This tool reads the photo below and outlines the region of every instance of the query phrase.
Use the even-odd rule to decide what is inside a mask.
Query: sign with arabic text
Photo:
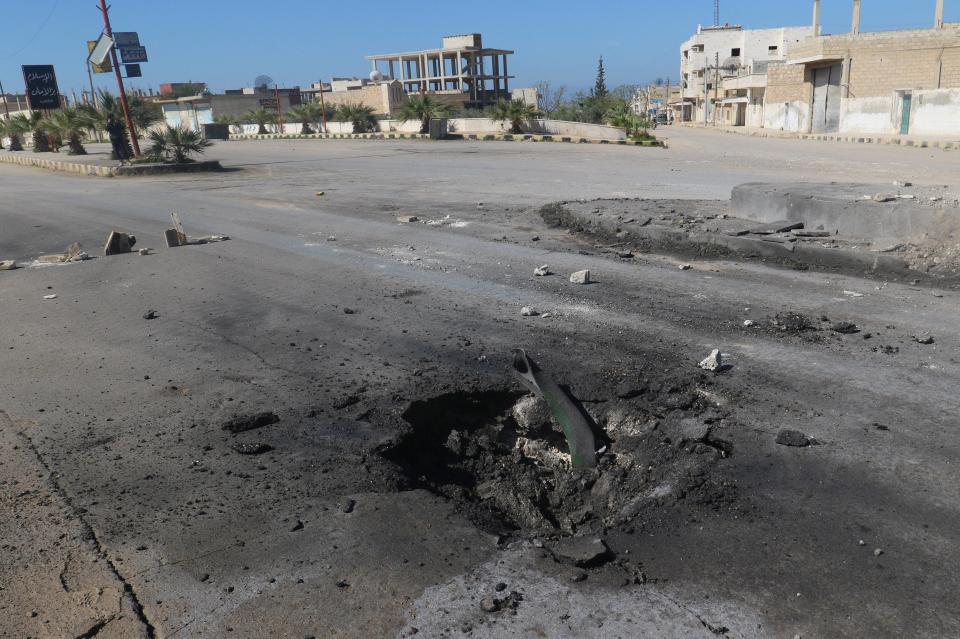
[[[135,46],[133,47],[124,47],[119,49],[123,63],[128,64],[148,62],[147,53],[145,47],[139,46]]]
[[[53,65],[23,65],[22,67],[28,103],[31,110],[43,110],[58,109],[62,106],[55,71]]]

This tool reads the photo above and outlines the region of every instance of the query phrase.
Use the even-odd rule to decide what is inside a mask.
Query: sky
[[[146,89],[167,82],[202,81],[215,91],[252,85],[256,76],[266,74],[283,86],[305,85],[334,76],[367,75],[371,68],[364,55],[440,47],[442,35],[481,32],[486,46],[516,50],[509,63],[514,87],[530,86],[543,80],[575,90],[593,86],[599,56],[604,56],[608,87],[678,77],[680,44],[696,32],[697,25],[713,23],[713,0],[573,1],[529,2],[482,0],[475,2],[422,2],[418,0],[367,0],[357,3],[304,0],[112,0],[111,21],[115,31],[138,31],[151,61],[142,65],[144,78],[129,81],[131,86]],[[89,87],[85,64],[87,40],[98,38],[104,25],[94,0],[6,0],[0,49],[0,80],[7,92],[23,92],[21,64],[54,64],[63,94]],[[721,0],[721,21],[756,28],[805,25],[811,23],[812,0]],[[862,30],[930,27],[933,21],[935,0],[863,0]],[[851,0],[822,0],[824,33],[849,31]],[[960,0],[946,0],[946,21],[960,21]],[[95,76],[96,85],[116,89],[113,74]]]

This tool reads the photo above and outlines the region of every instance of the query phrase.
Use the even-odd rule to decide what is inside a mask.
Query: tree
[[[535,86],[538,96],[538,104],[540,111],[549,116],[554,114],[557,109],[561,107],[566,90],[566,86],[562,85],[554,89],[549,81],[539,81]]]
[[[21,136],[24,132],[17,120],[13,118],[9,119],[4,119],[0,118],[0,138],[7,137],[10,139],[10,151],[23,151]]]
[[[49,118],[48,127],[50,131],[55,133],[62,139],[66,139],[70,155],[83,155],[87,154],[82,142],[84,136],[94,125],[90,112],[86,110],[77,108],[66,108],[58,111]]]
[[[276,113],[275,113],[262,107],[247,113],[246,118],[258,125],[258,135],[265,135],[269,133],[266,125],[275,121],[276,119]]]
[[[338,109],[336,115],[337,120],[343,122],[353,122],[353,133],[363,133],[371,131],[376,127],[376,120],[373,107],[360,104],[345,104]]]
[[[220,114],[214,117],[214,123],[237,127],[238,133],[243,133],[242,125],[238,118],[231,114]]]
[[[98,95],[97,118],[98,125],[108,133],[112,149],[112,158],[119,161],[130,160],[133,156],[133,151],[128,134],[125,118],[120,100],[115,96],[104,90],[100,90]]]
[[[152,143],[146,154],[155,161],[171,161],[178,164],[185,164],[193,161],[190,156],[194,154],[202,154],[213,144],[208,140],[204,139],[200,132],[184,128],[175,128],[168,125],[165,129],[151,131],[149,139]]]
[[[537,108],[519,99],[516,99],[509,102],[503,101],[499,102],[491,108],[490,115],[491,119],[498,122],[510,122],[511,133],[518,134],[523,133],[523,126],[530,120],[539,116],[540,114]]]
[[[294,107],[289,111],[288,116],[301,123],[301,134],[306,135],[314,134],[314,131],[310,125],[316,121],[319,110],[319,104],[309,103],[305,103]]]
[[[628,137],[632,137],[639,132],[646,128],[646,121],[635,113],[628,105],[624,104],[611,109],[606,115],[605,120],[611,126],[623,128]]]
[[[51,151],[46,129],[47,123],[41,111],[32,111],[29,115],[21,113],[14,116],[15,126],[24,133],[30,133],[33,144],[34,153],[47,152]]]
[[[595,85],[592,94],[594,97],[603,98],[608,95],[603,57],[601,56],[599,59],[597,75]]]
[[[132,120],[137,131],[141,134],[143,134],[154,125],[164,120],[163,110],[161,106],[155,102],[144,100],[142,97],[137,96],[129,98],[128,103],[130,110]]]
[[[420,129],[421,134],[429,133],[430,121],[435,118],[447,117],[451,112],[450,107],[428,94],[409,97],[402,105],[398,113],[399,120],[404,123],[411,120],[419,120],[421,124]]]

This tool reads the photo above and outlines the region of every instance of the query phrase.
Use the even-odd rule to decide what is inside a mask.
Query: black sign
[[[123,63],[127,64],[148,62],[147,53],[145,47],[139,46],[135,46],[133,47],[124,47],[119,49]]]
[[[126,76],[128,78],[137,78],[142,77],[142,73],[141,68],[139,64],[125,64]]]
[[[42,110],[59,109],[61,105],[60,95],[53,65],[22,65],[28,104],[31,110]]]

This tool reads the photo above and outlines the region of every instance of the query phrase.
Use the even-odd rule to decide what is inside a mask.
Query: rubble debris
[[[592,283],[591,276],[591,272],[588,270],[581,270],[571,274],[569,280],[571,283],[584,285]]]
[[[776,443],[782,445],[790,447],[809,447],[813,442],[809,437],[800,431],[789,429],[783,429],[778,432],[776,439]]]
[[[511,414],[518,426],[518,430],[522,433],[526,433],[539,431],[550,422],[550,410],[544,399],[534,395],[529,395],[522,398],[515,404],[511,410]]]
[[[541,265],[534,270],[534,276],[543,277],[551,275],[548,265]]]
[[[304,529],[305,525],[303,521],[298,519],[295,524],[290,530],[290,532],[297,532]]]
[[[143,319],[147,320],[151,320],[155,319],[159,317],[158,311],[152,309],[143,314]]]
[[[273,450],[273,447],[268,444],[260,442],[255,443],[237,443],[232,446],[233,450],[234,450],[242,455],[259,455]]]
[[[129,253],[132,251],[132,247],[136,244],[136,237],[128,234],[116,231],[112,231],[108,237],[107,241],[104,248],[104,252],[105,256]]]
[[[722,355],[719,349],[714,349],[707,358],[700,362],[698,366],[702,369],[713,372],[719,372],[723,367]]]
[[[42,255],[37,258],[37,262],[42,264],[61,263],[66,261],[65,255],[61,254],[50,254],[48,255]]]
[[[398,216],[397,219],[398,222],[404,224],[409,224],[414,223],[419,221],[418,217],[414,215],[408,215],[404,216]]]
[[[680,266],[679,264],[679,269],[683,271],[690,270],[692,269],[692,265],[688,264],[681,264]]]
[[[261,428],[279,422],[280,418],[273,412],[269,411],[265,412],[236,416],[226,421],[222,424],[222,429],[235,434]]]
[[[798,333],[815,330],[816,328],[808,317],[796,312],[777,313],[773,320],[773,325],[780,330],[785,332]]]
[[[931,345],[935,343],[934,337],[930,335],[915,335],[914,340],[918,343],[922,345]]]
[[[549,545],[549,549],[557,558],[568,561],[581,568],[599,566],[613,558],[603,539],[586,537],[574,537],[561,540]]]
[[[771,222],[749,229],[750,234],[765,235],[772,235],[791,231],[804,228],[804,222],[793,222],[785,220]]]
[[[140,248],[138,252],[140,256],[146,256],[151,255],[152,248]]]
[[[897,199],[911,200],[916,199],[916,196],[913,194],[898,194]]]
[[[880,548],[876,548],[873,552],[873,553],[875,557],[879,557],[884,554],[884,550]]]
[[[843,294],[854,298],[861,298],[865,296],[863,295],[865,294],[854,291],[845,290],[844,289]]]
[[[56,298],[59,297],[55,294],[48,294],[43,297],[43,299],[48,300],[58,299]]]
[[[526,306],[527,307],[522,307],[521,311],[521,315],[525,317],[532,317],[540,315],[538,311],[532,307]]]
[[[203,244],[220,242],[227,241],[231,239],[229,236],[221,235],[210,235],[194,239],[193,241],[188,240],[187,244]]]
[[[345,514],[351,514],[354,510],[357,502],[353,499],[347,497],[340,505],[340,511]]]
[[[846,321],[840,321],[833,324],[831,328],[832,331],[840,334],[855,334],[860,332],[860,328],[856,324]]]
[[[835,234],[829,231],[817,230],[811,230],[795,229],[790,232],[796,237],[813,238],[821,238],[830,237]]]
[[[337,240],[336,236],[330,235],[332,236],[328,236],[326,239],[327,242],[336,242]]]
[[[527,355],[521,348],[514,352],[513,367],[521,382],[532,392],[543,398],[549,407],[556,421],[561,427],[566,438],[573,467],[592,468],[596,466],[596,445],[592,428],[578,406],[574,402],[554,380],[544,373]]]
[[[883,203],[892,201],[896,199],[895,195],[886,194],[882,193],[877,193],[872,196],[872,198],[869,196],[865,196],[865,198],[872,199],[872,201],[879,203]]]
[[[748,328],[756,326],[756,322],[753,320],[748,319],[743,321],[743,326]]]
[[[481,599],[480,606],[484,612],[493,613],[500,611],[500,601],[496,598],[492,596],[487,596]]]
[[[898,180],[893,182],[893,186],[900,187],[909,187],[913,186],[913,183],[909,181],[904,180],[902,181]]]
[[[321,197],[325,196],[325,191],[317,191],[316,193],[316,197]]]
[[[164,237],[166,244],[168,248],[172,248],[182,246],[179,235],[176,229],[168,229],[164,231]]]
[[[14,260],[5,260],[0,262],[0,271],[14,270],[19,267],[17,267],[17,262]]]
[[[629,251],[622,251],[617,253],[618,258],[625,259],[632,259],[635,257],[633,252]]]

